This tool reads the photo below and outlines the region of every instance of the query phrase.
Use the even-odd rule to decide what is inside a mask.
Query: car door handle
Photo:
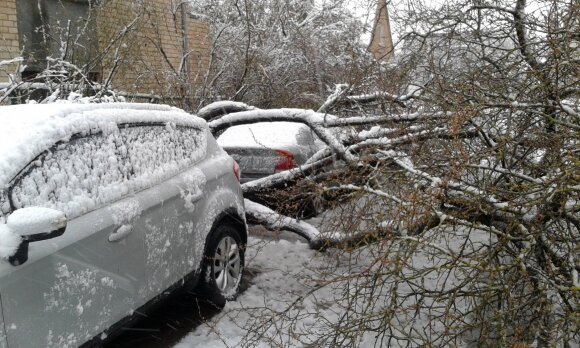
[[[110,234],[108,240],[113,243],[118,242],[123,239],[127,237],[128,235],[132,233],[133,229],[133,225],[123,225],[120,227],[114,232]]]

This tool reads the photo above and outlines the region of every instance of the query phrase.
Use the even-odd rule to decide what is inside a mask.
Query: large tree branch
[[[282,121],[303,123],[312,129],[315,134],[333,150],[339,158],[351,163],[357,159],[352,153],[348,151],[332,132],[325,126],[327,118],[330,118],[334,116],[317,113],[311,110],[293,109],[279,109],[261,110],[257,110],[245,111],[226,115],[214,121],[208,123],[212,133],[216,133],[229,127],[237,125],[248,124],[259,122],[277,122]]]
[[[300,221],[280,214],[267,207],[247,199],[245,199],[244,202],[246,215],[249,222],[263,225],[269,229],[278,230],[286,230],[297,234],[307,239],[311,247],[317,247],[321,242],[321,232],[313,226],[303,221]]]
[[[197,116],[206,120],[207,121],[211,121],[218,117],[232,113],[235,113],[245,111],[255,110],[256,108],[241,102],[229,101],[218,101],[220,102],[215,102],[204,107],[198,111]]]

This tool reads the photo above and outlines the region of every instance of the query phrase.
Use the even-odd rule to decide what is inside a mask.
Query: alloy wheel
[[[240,278],[242,266],[242,260],[240,256],[240,251],[239,246],[235,239],[229,236],[226,236],[221,239],[216,249],[213,261],[213,273],[216,284],[220,292],[226,294],[237,288]]]

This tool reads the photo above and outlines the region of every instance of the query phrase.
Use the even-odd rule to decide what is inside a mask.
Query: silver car
[[[0,347],[74,347],[85,344],[99,344],[121,325],[164,295],[186,283],[197,283],[217,302],[235,298],[242,274],[247,231],[237,163],[217,145],[203,120],[171,107],[142,104],[51,104],[51,105],[0,106],[0,315]]]
[[[294,122],[262,122],[253,124],[233,126],[229,128],[217,138],[218,144],[239,163],[241,170],[241,182],[244,183],[297,167],[303,164],[325,145],[307,125]],[[301,192],[289,191],[287,187],[282,185],[272,190],[262,190],[245,194],[245,198],[267,206],[281,213],[301,219],[316,216],[323,210],[323,200],[307,189],[300,189]]]
[[[241,179],[242,183],[257,179],[304,164],[312,155],[324,145],[305,124],[290,122],[262,122],[253,124],[234,126],[229,128],[220,135],[217,140],[219,145],[239,163],[242,175]]]

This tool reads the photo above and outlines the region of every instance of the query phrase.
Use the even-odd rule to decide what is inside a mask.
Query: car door
[[[206,178],[202,172],[194,166],[205,154],[205,130],[192,127],[177,126],[171,123],[166,124],[147,124],[127,125],[121,128],[121,134],[127,147],[127,151],[141,195],[144,209],[141,219],[145,245],[145,267],[147,275],[147,282],[144,291],[145,296],[152,298],[176,283],[195,268],[201,256],[196,254],[193,245],[205,242],[196,240],[195,217],[198,212],[197,205],[202,196]]]
[[[146,299],[139,290],[143,288],[146,277],[144,266],[144,236],[129,227],[141,214],[139,198],[131,194],[130,178],[131,170],[118,131],[112,131],[107,134],[101,132],[73,137],[70,141],[59,143],[33,161],[11,185],[9,195],[11,210],[38,205],[66,212],[68,223],[65,233],[60,237],[30,244],[29,260],[21,266],[14,266],[0,260],[0,289],[7,339],[9,347],[76,347],[106,329],[144,303]]]
[[[1,295],[0,298],[0,348],[7,348],[7,344],[5,332],[5,327],[3,319],[2,312]]]

